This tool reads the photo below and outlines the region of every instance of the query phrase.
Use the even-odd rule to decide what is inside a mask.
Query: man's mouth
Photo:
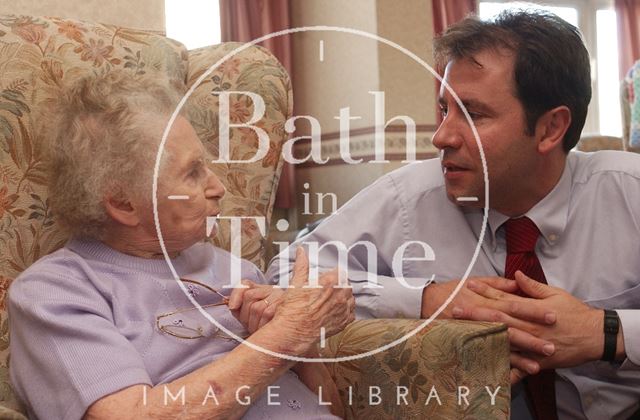
[[[445,174],[450,173],[460,172],[468,170],[468,169],[449,162],[444,162],[442,163],[443,171]]]

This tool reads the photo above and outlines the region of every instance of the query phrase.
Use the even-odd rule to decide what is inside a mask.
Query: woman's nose
[[[205,192],[205,197],[212,199],[221,199],[227,191],[224,186],[217,176],[210,170],[212,169],[207,168],[208,175],[207,180],[207,184]]]

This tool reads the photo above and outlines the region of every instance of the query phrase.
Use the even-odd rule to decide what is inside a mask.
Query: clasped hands
[[[470,278],[449,305],[445,308],[439,317],[485,321],[501,322],[507,325],[511,348],[511,367],[510,378],[512,383],[518,382],[525,376],[538,373],[542,369],[550,369],[575,366],[601,358],[604,344],[603,331],[603,311],[589,306],[562,289],[537,282],[518,271],[514,280],[495,277]],[[423,292],[422,317],[429,317],[446,300],[460,281],[451,281],[427,286]]]
[[[351,287],[339,287],[339,274],[337,268],[322,274],[318,280],[318,287],[310,287],[308,279],[309,273],[309,263],[307,255],[302,248],[298,248],[291,281],[291,288],[283,289],[276,286],[255,283],[249,280],[242,280],[243,288],[235,288],[230,295],[228,306],[232,313],[251,334],[272,320],[277,320],[285,333],[300,339],[316,342],[320,339],[320,329],[324,328],[326,338],[334,335],[355,319],[355,301]]]

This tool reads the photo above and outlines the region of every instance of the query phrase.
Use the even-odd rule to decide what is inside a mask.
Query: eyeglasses
[[[183,314],[198,310],[197,306],[189,308],[183,308],[173,311],[161,314],[156,317],[156,324],[158,329],[162,332],[175,337],[183,339],[195,339],[208,337],[213,338],[219,338],[231,341],[238,341],[237,339],[226,334],[218,327],[212,323],[208,323],[206,328],[200,325],[194,326],[204,320],[196,321]],[[228,305],[229,298],[210,286],[194,280],[180,278],[180,281],[187,284],[188,293],[195,299],[200,293],[198,286],[203,288],[213,293],[208,300],[218,300],[217,302],[199,306],[204,309],[220,306]],[[244,331],[235,334],[244,339],[248,337],[248,332]]]

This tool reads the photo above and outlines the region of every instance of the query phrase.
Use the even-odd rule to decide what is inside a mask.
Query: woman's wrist
[[[300,331],[296,331],[288,325],[288,322],[281,322],[280,319],[274,318],[249,337],[250,341],[276,353],[297,357],[306,357],[307,354],[315,350],[317,341],[312,337],[305,334],[300,334]],[[264,343],[265,344],[258,344],[257,340]]]

